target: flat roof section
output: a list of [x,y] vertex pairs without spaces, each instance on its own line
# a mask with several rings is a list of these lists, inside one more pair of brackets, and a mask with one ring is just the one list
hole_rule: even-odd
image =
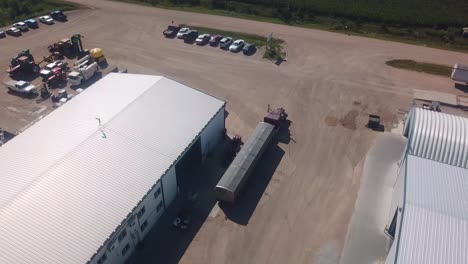
[[48,263],[86,263],[147,193],[157,181],[172,165],[224,105],[222,101],[169,79],[157,76],[111,73],[4,145],[0,150],[0,166],[3,170],[0,181],[0,263]]

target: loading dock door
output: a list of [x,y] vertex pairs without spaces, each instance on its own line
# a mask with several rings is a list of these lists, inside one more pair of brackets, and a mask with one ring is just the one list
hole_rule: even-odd
[[199,137],[185,154],[179,161],[175,166],[177,183],[179,188],[182,193],[184,193],[193,188],[199,181],[198,175],[199,175],[198,171],[200,167],[202,162],[201,141]]

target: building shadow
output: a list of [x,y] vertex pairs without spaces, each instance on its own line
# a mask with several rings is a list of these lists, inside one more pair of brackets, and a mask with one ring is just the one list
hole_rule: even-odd
[[468,85],[459,83],[455,83],[454,86],[457,89],[463,92],[468,93]]
[[16,91],[8,90],[8,94],[16,96],[27,99],[35,99],[40,94],[36,93],[32,93],[32,94],[18,92]]
[[16,135],[16,134],[3,130],[3,137],[4,139],[3,144],[7,143],[9,140],[13,139]]
[[[190,188],[184,188],[185,190],[178,193],[176,198],[161,217],[145,238],[142,244],[127,262],[129,264],[152,263],[159,263],[172,264],[179,263],[181,259],[211,212],[217,201],[213,189],[223,174],[225,170],[220,166],[225,143],[224,141],[203,164],[199,169],[192,171],[193,176],[198,178],[198,181],[190,181],[191,185]],[[189,211],[190,219],[189,229],[183,230],[173,227],[172,222],[181,211]],[[186,198],[195,194],[197,199],[193,201]]]

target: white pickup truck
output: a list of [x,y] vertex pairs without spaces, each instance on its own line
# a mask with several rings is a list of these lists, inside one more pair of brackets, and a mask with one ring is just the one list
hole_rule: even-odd
[[38,93],[37,92],[36,86],[28,82],[24,81],[15,81],[11,80],[6,83],[7,88],[11,91],[12,91],[28,95],[32,96]]
[[73,86],[76,86],[89,79],[95,75],[98,71],[98,65],[96,62],[90,63],[92,64],[82,66],[81,68],[75,68],[72,72],[68,74],[68,78],[67,79],[69,83]]

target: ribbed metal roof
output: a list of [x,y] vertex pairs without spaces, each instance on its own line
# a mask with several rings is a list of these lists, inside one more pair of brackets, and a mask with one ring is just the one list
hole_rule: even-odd
[[[86,263],[165,172],[193,141],[216,113],[224,106],[224,102],[166,78],[155,76],[124,74],[110,74],[35,124],[0,148],[0,165],[2,172],[0,179],[0,263],[45,263]],[[100,118],[102,123],[100,129],[96,118]]]
[[405,192],[406,196],[403,214],[401,231],[398,243],[397,263],[408,264],[455,264],[468,263],[468,170],[463,168],[449,165],[414,156],[407,155],[406,187]]
[[[243,185],[254,169],[254,167],[267,147],[270,140],[271,140],[274,130],[274,126],[268,123],[263,122],[259,122],[257,126],[228,168],[217,184],[216,188],[220,187],[227,190],[233,195],[233,200],[237,194],[243,186]],[[219,193],[218,198],[222,198],[224,193]],[[232,199],[230,202],[234,202]]]
[[468,168],[468,119],[458,116],[416,108],[411,109],[407,125],[408,129],[408,153],[417,156],[464,168]]

